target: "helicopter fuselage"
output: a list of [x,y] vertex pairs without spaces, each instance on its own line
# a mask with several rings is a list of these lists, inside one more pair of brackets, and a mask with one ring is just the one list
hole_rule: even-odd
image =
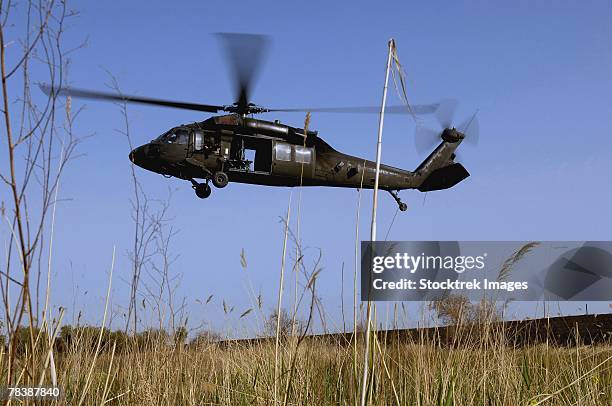
[[[137,148],[129,154],[134,164],[150,171],[191,181],[196,189],[198,184],[194,179],[212,180],[216,187],[222,187],[229,182],[274,186],[319,186],[373,189],[375,180],[375,162],[338,152],[314,132],[273,122],[233,115],[217,116],[204,121],[176,127],[147,144]],[[380,166],[379,188],[390,191],[396,191],[405,189],[434,190],[451,187],[469,175],[462,165],[453,162],[454,151],[464,137],[454,129],[445,131],[442,135],[443,141],[414,172],[385,165]],[[215,182],[215,174],[226,174],[225,183],[220,185]]]

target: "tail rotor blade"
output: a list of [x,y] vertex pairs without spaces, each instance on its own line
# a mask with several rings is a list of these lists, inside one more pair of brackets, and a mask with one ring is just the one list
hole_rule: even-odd
[[479,140],[479,134],[480,130],[479,121],[477,116],[477,112],[460,125],[459,130],[464,134],[466,142],[472,145],[478,144]]
[[440,134],[439,131],[420,125],[417,125],[415,136],[415,147],[418,153],[421,154],[428,152],[436,145],[440,138]]
[[438,109],[436,111],[435,115],[443,129],[447,128],[451,128],[458,103],[456,99],[447,99],[440,102]]

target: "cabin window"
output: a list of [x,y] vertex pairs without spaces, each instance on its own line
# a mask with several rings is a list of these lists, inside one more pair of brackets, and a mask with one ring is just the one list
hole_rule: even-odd
[[204,145],[204,139],[202,131],[196,130],[194,133],[194,150],[196,151],[200,151],[203,149]]
[[312,149],[301,146],[295,146],[295,160],[297,163],[310,164],[312,159]]
[[285,161],[291,161],[291,146],[287,144],[281,143],[277,143],[275,146],[275,158],[276,160]]

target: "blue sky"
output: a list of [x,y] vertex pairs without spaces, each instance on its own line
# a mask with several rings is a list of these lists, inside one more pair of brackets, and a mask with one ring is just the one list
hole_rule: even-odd
[[[425,194],[409,191],[401,193],[410,210],[397,215],[388,239],[405,240],[608,240],[612,238],[612,185],[610,181],[612,140],[610,125],[612,78],[612,5],[608,2],[452,2],[268,2],[80,2],[73,7],[81,13],[66,31],[68,45],[87,40],[87,46],[72,55],[69,83],[78,87],[105,89],[111,71],[126,93],[214,104],[233,103],[232,87],[223,56],[212,32],[244,32],[268,34],[274,41],[252,98],[255,103],[271,107],[377,105],[380,100],[388,38],[394,37],[408,77],[408,90],[412,103],[428,103],[452,96],[460,101],[458,120],[479,109],[481,141],[477,148],[461,147],[461,161],[473,176],[450,190]],[[278,220],[286,211],[291,189],[231,184],[204,202],[195,197],[189,183],[137,170],[147,194],[161,199],[172,189],[171,219],[177,233],[172,250],[178,257],[173,270],[183,275],[178,297],[185,297],[193,324],[205,319],[215,328],[245,334],[256,329],[256,319],[223,316],[221,299],[234,306],[238,314],[250,307],[248,286],[263,294],[265,310],[275,307],[284,229]],[[81,311],[93,323],[100,318],[113,246],[117,247],[113,304],[125,303],[129,265],[127,254],[131,241],[129,164],[127,141],[116,132],[122,125],[119,109],[111,104],[88,102],[76,125],[81,134],[95,134],[81,144],[79,152],[86,154],[71,164],[61,186],[62,203],[58,206],[53,303]],[[318,291],[331,319],[340,320],[341,269],[344,262],[345,307],[351,308],[353,256],[357,192],[352,190],[312,188],[301,191],[301,236],[311,263],[319,247],[323,255]],[[377,115],[312,115],[311,127],[338,150],[369,158],[375,155]],[[130,105],[129,112],[134,143],[143,144],[177,124],[203,120],[209,116],[194,112]],[[408,116],[387,116],[384,137],[383,162],[412,170],[424,157],[414,152],[414,124]],[[397,210],[395,202],[384,193],[379,206],[379,236],[383,238]],[[363,192],[360,234],[368,236],[371,192]],[[301,126],[302,114],[269,114],[263,117]],[[245,250],[248,266],[246,273],[240,266],[240,250]],[[205,309],[198,302],[212,294],[216,297]],[[391,87],[390,103],[400,103]]]

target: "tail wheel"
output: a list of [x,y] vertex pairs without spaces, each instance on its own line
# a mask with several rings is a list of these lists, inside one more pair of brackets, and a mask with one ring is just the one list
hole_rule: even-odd
[[212,192],[211,187],[206,183],[202,183],[204,184],[199,184],[195,189],[196,196],[202,199],[208,198]]
[[222,188],[226,186],[229,182],[229,180],[228,175],[224,172],[220,171],[213,173],[212,181],[213,185],[218,188]]

